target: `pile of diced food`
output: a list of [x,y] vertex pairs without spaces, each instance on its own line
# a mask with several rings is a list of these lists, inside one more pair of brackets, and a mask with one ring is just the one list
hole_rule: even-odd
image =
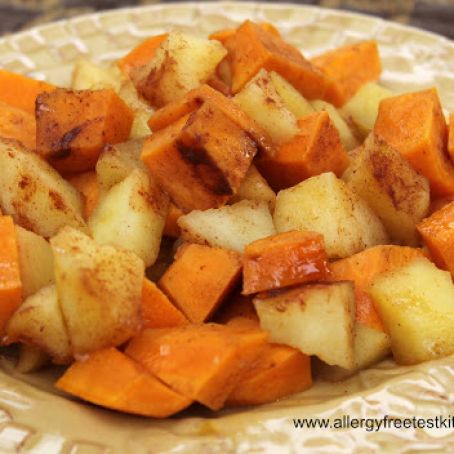
[[18,350],[17,370],[30,373],[51,363],[66,366],[55,387],[83,400],[124,412],[162,418],[198,403],[211,409],[268,403],[305,390],[316,380],[340,380],[391,355],[399,365],[413,364],[454,354],[454,116],[447,121],[435,88],[398,95],[378,84],[382,67],[376,42],[370,40],[347,45],[309,59],[284,39],[272,24],[246,21],[237,28],[219,31],[205,39],[176,31],[148,38],[108,68],[86,61],[76,62],[70,89],[0,70],[0,325],[3,346]]

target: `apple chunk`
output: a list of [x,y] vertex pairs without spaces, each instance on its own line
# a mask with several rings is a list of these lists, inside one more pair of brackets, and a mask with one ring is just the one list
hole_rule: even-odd
[[255,298],[254,303],[260,322],[261,328],[270,332],[270,341],[296,347],[306,354],[316,356],[328,364],[350,369],[354,367],[354,340],[355,302],[353,285],[350,281],[325,284],[316,284],[297,287],[287,291],[273,293]]
[[141,303],[142,283],[144,275],[144,262],[133,253],[107,245],[100,245],[79,231],[66,227],[50,240],[54,257],[55,275],[58,297],[74,354],[82,354],[106,347],[120,345],[138,332],[141,325]]

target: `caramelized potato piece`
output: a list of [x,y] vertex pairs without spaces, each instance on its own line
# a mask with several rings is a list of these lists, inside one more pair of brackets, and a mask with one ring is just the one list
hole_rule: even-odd
[[348,165],[348,156],[340,138],[339,132],[335,127],[327,112],[316,112],[298,120],[299,131],[295,137],[280,146],[274,157],[264,156],[256,162],[258,168],[275,191],[293,186],[310,177],[326,172],[332,172],[340,177]]
[[266,344],[267,336],[264,331],[247,329],[243,330],[228,327],[224,325],[208,324],[201,324],[166,329],[144,330],[130,342],[125,353],[141,364],[146,370],[155,375],[163,382],[182,395],[197,401],[213,410],[219,410],[235,386],[244,374],[252,365]]
[[158,282],[158,286],[166,293],[174,304],[194,323],[199,323],[208,319],[215,311],[233,288],[239,280],[241,271],[241,262],[239,254],[219,248],[193,244],[181,245],[178,250],[174,262],[167,270]]
[[229,52],[227,58],[232,68],[232,89],[233,93],[239,92],[249,80],[253,78],[261,68],[276,72],[286,79],[308,99],[322,98],[328,86],[328,79],[303,56],[299,50],[285,42],[280,36],[264,29],[251,21],[247,20],[237,29],[235,34],[225,41],[224,45]]
[[313,232],[305,232],[292,231],[282,233],[253,242],[246,247],[243,258],[243,294],[247,295],[317,280],[325,280],[328,272],[328,259],[324,247],[323,235]]
[[47,159],[61,172],[74,173],[93,169],[105,143],[116,143],[123,142],[128,138],[133,120],[133,114],[129,107],[124,103],[112,89],[75,91],[59,88],[50,93],[44,93],[38,96],[36,112],[37,144],[37,153]]
[[156,180],[170,196],[176,205],[186,211],[211,208],[224,205],[231,196],[237,192],[257,150],[257,145],[247,132],[240,128],[213,104],[206,102],[200,109],[193,112],[187,119],[184,117],[176,123],[152,135],[145,143],[142,155],[143,160]]

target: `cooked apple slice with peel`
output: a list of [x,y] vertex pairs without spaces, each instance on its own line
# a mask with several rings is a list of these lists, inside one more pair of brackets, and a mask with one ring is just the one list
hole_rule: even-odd
[[292,289],[255,298],[254,303],[260,322],[261,328],[270,332],[270,338],[272,342],[284,344],[297,348],[307,355],[314,355],[328,364],[340,366],[347,369],[354,368],[354,349],[355,298],[352,282],[341,282],[300,286]]
[[138,332],[141,326],[141,303],[142,283],[144,275],[144,263],[136,254],[108,245],[100,245],[84,234],[67,226],[51,239],[51,245],[54,257],[56,286],[63,317],[68,330],[73,353],[79,355],[106,347],[120,345]]

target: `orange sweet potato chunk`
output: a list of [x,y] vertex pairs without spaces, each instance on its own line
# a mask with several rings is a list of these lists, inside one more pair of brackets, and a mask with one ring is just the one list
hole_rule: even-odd
[[146,278],[144,278],[142,292],[142,308],[143,328],[165,328],[185,325],[189,323],[183,313],[174,306],[167,297],[153,282]]
[[57,89],[52,92],[39,95],[37,99],[36,117],[37,139],[37,152],[49,161],[58,170],[63,173],[76,173],[93,169],[105,144],[114,144],[122,142],[128,139],[133,120],[133,112],[112,89],[75,91],[64,89]]
[[240,293],[236,293],[225,301],[215,315],[214,321],[218,323],[229,323],[232,319],[242,318],[258,322],[258,317],[252,301],[252,297],[248,295],[243,295]]
[[238,253],[218,248],[194,244],[181,245],[178,250],[174,261],[158,282],[158,286],[167,294],[170,299],[186,316],[191,321],[197,323],[207,320],[215,311],[237,283],[241,274],[241,259]]
[[0,334],[3,333],[5,326],[9,319],[20,305],[22,301],[22,285],[20,271],[17,239],[13,220],[10,216],[1,216],[0,219]]
[[293,231],[282,233],[258,240],[246,246],[243,259],[243,293],[246,295],[271,290],[307,282],[326,279],[328,272],[328,260],[324,246],[323,235],[313,232]]
[[370,248],[346,258],[331,263],[330,267],[331,269],[330,280],[337,281],[349,280],[354,282],[355,288],[356,312],[356,320],[365,325],[378,330],[384,331],[383,325],[375,308],[372,300],[365,290],[377,275],[404,266],[415,258],[424,255],[421,249],[400,246],[388,245],[382,245]]
[[451,114],[449,119],[449,123],[448,144],[448,152],[451,158],[451,161],[454,162],[454,114]]
[[228,118],[218,106],[210,102],[205,102],[201,108],[192,112],[188,118],[184,117],[167,127],[150,136],[144,144],[142,159],[163,189],[168,193],[175,204],[184,211],[213,208],[224,205],[231,196],[236,193],[257,151],[257,145],[248,133]]
[[297,349],[288,346],[277,344],[267,344],[261,353],[255,365],[245,373],[228,398],[226,402],[226,406],[258,405],[272,402],[276,400],[310,388],[312,384],[311,367],[310,357],[304,354]]
[[126,353],[170,387],[188,398],[195,400],[214,410],[220,409],[238,381],[262,350],[267,340],[267,336],[265,332],[258,330],[251,330],[247,333],[222,325],[208,324],[163,329],[145,330],[129,342]]
[[131,69],[142,66],[148,63],[153,57],[160,44],[167,39],[168,35],[166,32],[165,34],[157,35],[151,37],[143,41],[118,61],[118,65],[125,75],[129,76]]
[[379,110],[374,129],[375,134],[401,153],[409,162],[414,169],[426,177],[429,181],[432,193],[439,196],[454,195],[454,167],[446,152],[447,140],[447,127],[436,90],[432,88],[427,90],[405,94],[385,99],[380,103]]
[[274,154],[275,150],[271,140],[266,132],[253,120],[247,115],[231,100],[215,89],[205,84],[189,92],[182,98],[166,105],[153,113],[148,122],[150,129],[155,132],[168,126],[176,122],[185,116],[200,108],[205,102],[210,102],[216,106],[227,117],[239,127],[248,133],[256,143],[260,151],[266,154]]
[[327,77],[307,60],[303,56],[300,51],[286,42],[278,35],[248,20],[239,27],[234,35],[224,41],[224,45],[229,52],[227,58],[232,71],[232,92],[237,93],[243,88],[245,84],[257,74],[262,67],[268,71],[275,71],[284,77],[308,99],[318,99],[323,97],[330,83]]
[[271,187],[276,191],[291,187],[312,176],[331,171],[340,177],[347,167],[349,162],[348,155],[341,141],[338,130],[333,124],[327,112],[323,111],[311,114],[298,120],[299,133],[288,142],[281,145],[274,157],[264,156],[256,161],[256,165]]
[[449,271],[454,277],[454,201],[444,206],[429,217],[425,219],[418,224],[417,229],[421,235],[430,252],[431,256],[436,264],[438,266]]
[[52,92],[56,87],[45,82],[36,80],[19,74],[0,69],[0,102],[5,103],[11,106],[25,111],[34,116],[35,110],[35,102],[38,95],[43,92]]
[[192,400],[181,395],[171,389],[147,372],[132,359],[114,348],[109,348],[95,352],[82,360],[74,362],[56,383],[57,388],[89,402],[119,411],[158,418],[165,418],[182,410],[190,405]]
[[24,110],[12,106],[3,102],[0,102],[0,136],[6,138],[14,139],[19,141],[28,149],[34,150],[36,146],[36,124],[34,115]]
[[344,46],[327,52],[312,59],[311,62],[333,81],[326,93],[324,99],[338,107],[341,106],[352,97],[361,86],[367,82],[374,81],[380,77],[381,71],[381,62],[376,41],[370,40]]
[[69,176],[68,180],[84,197],[84,216],[86,220],[89,217],[95,208],[99,200],[100,191],[96,171],[89,171],[71,176]]

